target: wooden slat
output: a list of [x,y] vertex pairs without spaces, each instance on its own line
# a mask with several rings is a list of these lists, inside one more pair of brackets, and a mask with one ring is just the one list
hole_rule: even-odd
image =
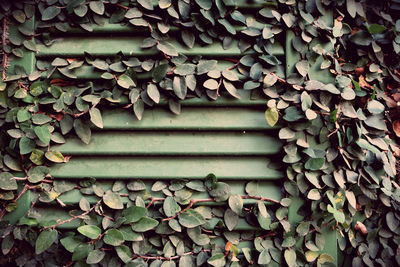
[[[95,36],[82,36],[80,37],[68,37],[59,39],[49,47],[42,45],[38,45],[39,53],[38,51],[37,57],[48,57],[83,56],[86,51],[93,56],[113,56],[120,52],[127,56],[150,56],[159,54],[159,52],[156,48],[146,49],[140,48],[144,37],[117,37]],[[192,56],[197,55],[218,57],[235,56],[239,56],[253,52],[249,51],[242,53],[239,49],[236,42],[228,49],[224,50],[220,42],[216,42],[210,45],[204,46],[197,44],[191,49],[187,48],[178,41],[173,39],[172,39],[167,42],[173,43],[177,51],[188,56]],[[278,55],[283,55],[283,48],[277,41],[273,46],[273,54]]]
[[283,177],[282,173],[276,170],[271,169],[267,167],[268,158],[264,157],[121,157],[103,157],[81,156],[73,156],[67,164],[57,164],[51,168],[51,175],[55,178],[77,178],[92,177],[105,179],[109,178],[118,179],[130,179],[134,178],[149,179],[200,179],[205,177],[210,173],[214,173],[219,179],[244,180],[270,180],[279,179]]
[[270,155],[278,153],[281,149],[281,145],[278,140],[265,133],[237,132],[149,132],[122,131],[124,132],[108,131],[102,131],[93,134],[90,144],[86,145],[76,137],[69,138],[65,144],[54,148],[67,155],[107,155],[111,156],[116,155],[244,155]]
[[103,115],[104,129],[111,130],[161,130],[165,129],[172,130],[267,130],[276,129],[268,125],[265,120],[264,112],[265,108],[261,109],[252,109],[240,107],[231,108],[221,107],[206,108],[196,107],[188,107],[183,109],[180,115],[174,115],[169,110],[165,109],[146,110],[142,120],[138,121],[132,113],[124,111],[120,109],[110,110],[105,111]]

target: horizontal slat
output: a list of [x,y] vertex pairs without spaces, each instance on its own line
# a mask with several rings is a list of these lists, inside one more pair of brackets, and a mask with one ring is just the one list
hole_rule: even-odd
[[[47,207],[43,208],[37,208],[38,217],[37,219],[39,223],[45,223],[52,222],[54,225],[58,221],[66,220],[71,218],[67,211],[66,211],[52,207]],[[260,228],[250,225],[244,219],[240,218],[234,230],[240,231],[251,230],[260,230]],[[80,226],[81,220],[74,220],[71,222],[65,223],[57,227],[57,229],[75,229]],[[209,227],[205,226],[204,229],[214,230]],[[100,228],[101,226],[99,221]]]
[[141,121],[138,121],[132,113],[120,109],[108,110],[103,113],[103,117],[104,129],[125,130],[160,130],[164,129],[173,130],[263,130],[276,129],[266,124],[264,113],[264,109],[252,109],[240,107],[231,108],[219,107],[208,108],[194,107],[183,109],[180,115],[174,115],[169,110],[161,109],[146,110]]
[[[258,188],[259,188],[257,196],[273,199],[279,201],[282,197],[282,193],[280,189],[280,184],[275,182],[267,181],[258,181]],[[91,204],[95,204],[98,200],[98,197],[91,195],[82,195],[78,189],[74,189],[63,194],[58,198],[67,205],[76,205],[80,200],[84,196]],[[245,184],[241,181],[228,181],[232,191],[230,192],[233,194],[246,195],[245,190]],[[150,192],[152,196],[158,198],[162,198],[166,196],[160,191],[156,192],[152,192],[151,189],[152,186],[155,181],[146,180],[142,182],[144,182],[148,191]],[[96,182],[96,185],[101,187],[105,191],[111,189],[113,182],[101,180]],[[211,197],[207,193],[203,192],[196,192],[194,191],[191,199],[206,199]],[[246,205],[253,204],[257,202],[257,200],[251,199],[244,199],[243,202]],[[204,202],[200,205],[219,205],[222,203],[214,202]],[[129,202],[128,197],[122,197],[124,203]],[[126,189],[119,192],[120,193],[129,193]],[[265,205],[270,205],[270,202],[266,202]],[[160,202],[156,202],[155,205],[161,204]],[[125,181],[128,183],[129,181]]]
[[93,133],[90,144],[84,145],[77,137],[69,138],[65,144],[54,148],[68,155],[174,155],[269,155],[278,153],[281,149],[281,145],[278,140],[264,133],[238,132],[234,133],[216,132],[139,132],[125,131],[121,132],[109,131],[103,131]]
[[[39,52],[37,53],[37,57],[64,56],[83,56],[85,51],[94,56],[113,56],[121,51],[125,56],[148,56],[160,54],[156,48],[146,49],[140,48],[144,37],[125,37],[84,36],[80,37],[73,37],[61,38],[50,46],[38,45]],[[225,57],[226,56],[239,56],[253,52],[249,51],[242,53],[239,49],[236,42],[228,49],[224,50],[220,42],[216,42],[210,45],[205,46],[201,46],[197,44],[191,49],[186,47],[176,40],[172,39],[168,41],[174,44],[177,51],[188,56],[192,56],[196,55]],[[283,47],[277,41],[273,46],[273,55],[284,55]]]
[[197,179],[206,177],[210,173],[214,173],[219,179],[262,180],[270,180],[279,179],[283,177],[282,173],[276,170],[271,169],[267,166],[268,158],[262,157],[96,157],[76,156],[71,158],[68,164],[57,164],[51,168],[51,175],[55,178],[82,178],[86,177],[122,179],[130,179],[134,178],[149,179]]

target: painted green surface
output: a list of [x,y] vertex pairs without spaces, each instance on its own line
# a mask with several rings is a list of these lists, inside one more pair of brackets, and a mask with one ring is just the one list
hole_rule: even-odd
[[58,164],[51,168],[51,175],[55,178],[65,178],[72,179],[76,178],[95,177],[101,179],[131,179],[135,178],[148,179],[197,179],[206,177],[209,173],[213,173],[220,179],[256,180],[271,179],[279,179],[284,177],[281,172],[268,168],[267,163],[269,158],[265,157],[165,157],[125,157],[121,156],[105,157],[81,156],[73,156],[67,164]]
[[266,123],[263,109],[252,109],[241,107],[215,107],[211,108],[193,107],[188,107],[183,109],[180,115],[175,115],[166,109],[160,109],[146,110],[141,121],[139,121],[129,112],[119,109],[105,111],[103,117],[104,129],[123,130],[133,130],[137,129],[144,130],[161,130],[165,129],[172,130],[267,130],[274,129]]
[[76,137],[71,138],[63,145],[54,148],[67,155],[171,155],[269,155],[279,153],[282,148],[279,140],[265,133],[253,132],[181,132],[125,131],[121,132],[109,131],[101,131],[94,134],[89,145],[85,145]]
[[[55,43],[48,47],[44,45],[38,45],[39,52],[37,55],[38,57],[75,56],[82,56],[86,52],[94,56],[112,56],[120,52],[127,56],[147,56],[156,55],[160,52],[156,48],[146,49],[140,48],[144,37],[127,37],[123,36],[111,37],[99,36],[89,37],[81,36],[79,37],[67,37],[59,39]],[[253,53],[250,51],[242,53],[235,42],[229,49],[223,49],[222,44],[218,42],[205,46],[197,44],[191,49],[186,47],[176,40],[171,39],[170,42],[173,43],[178,53],[181,53],[187,56],[201,55],[204,56],[217,56],[221,57],[232,56],[239,56]],[[276,42],[273,46],[273,55],[283,55],[284,51],[282,46]]]

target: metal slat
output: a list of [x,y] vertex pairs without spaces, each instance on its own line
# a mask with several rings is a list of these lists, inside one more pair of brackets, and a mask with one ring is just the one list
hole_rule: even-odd
[[[50,46],[38,45],[39,52],[37,53],[37,57],[55,57],[78,56],[83,56],[85,51],[86,52],[94,56],[113,56],[120,52],[121,52],[126,56],[147,56],[158,55],[159,51],[155,48],[147,49],[142,49],[141,46],[144,37],[132,37],[82,36],[80,37],[72,37],[60,38]],[[188,56],[200,55],[204,56],[221,57],[241,56],[247,54],[251,54],[251,51],[241,52],[238,47],[236,40],[230,48],[225,50],[220,42],[216,42],[210,45],[204,46],[197,44],[191,49],[186,47],[176,40],[171,39],[167,42],[173,43],[178,53],[181,53]],[[282,46],[276,42],[272,47],[272,53],[275,55],[283,55],[284,51]]]
[[51,168],[51,174],[55,179],[64,178],[76,178],[93,177],[101,179],[131,179],[135,178],[148,179],[196,179],[203,178],[210,173],[214,173],[219,179],[242,180],[272,180],[279,179],[283,177],[282,173],[267,166],[268,158],[264,157],[163,157],[103,157],[81,156],[76,156],[71,158],[67,164],[57,164]]
[[217,132],[143,132],[124,131],[122,132],[108,131],[101,131],[92,135],[91,142],[87,145],[83,144],[77,137],[69,138],[64,145],[52,147],[67,155],[107,155],[111,156],[116,155],[244,155],[272,155],[278,153],[281,149],[281,145],[278,140],[265,133],[254,133],[232,132],[225,133]]
[[131,113],[122,111],[121,109],[109,110],[103,112],[103,119],[104,129],[109,130],[154,130],[154,131],[166,129],[171,130],[266,130],[277,129],[277,127],[271,127],[265,122],[264,109],[252,109],[240,107],[214,107],[210,108],[192,107],[183,109],[180,115],[174,115],[169,110],[163,109],[146,110],[142,120],[138,121]]

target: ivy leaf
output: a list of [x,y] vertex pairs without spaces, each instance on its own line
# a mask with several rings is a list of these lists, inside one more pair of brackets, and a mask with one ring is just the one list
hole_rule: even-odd
[[18,187],[17,183],[12,174],[8,172],[3,172],[1,173],[0,174],[0,189],[5,190],[16,190]]
[[73,126],[75,131],[78,136],[85,144],[89,144],[91,136],[91,132],[90,128],[86,122],[85,124],[82,120],[78,119],[75,119],[73,123]]
[[90,118],[91,122],[95,125],[100,128],[103,128],[103,123],[102,116],[99,109],[98,109],[94,107],[89,110]]
[[90,9],[95,13],[99,15],[103,15],[105,10],[105,9],[104,5],[102,1],[90,1],[89,4]]
[[143,115],[144,109],[144,104],[143,100],[139,99],[134,103],[133,108],[133,110],[135,115],[138,120],[141,120]]
[[45,157],[49,160],[56,163],[61,163],[65,161],[65,159],[61,152],[57,151],[48,151],[45,153]]
[[259,202],[257,203],[258,211],[257,219],[262,229],[263,228],[265,230],[270,230],[271,221],[271,217],[268,212],[263,202]]
[[167,64],[161,64],[155,68],[153,72],[153,77],[155,82],[157,83],[159,82],[166,76],[169,65]]
[[132,252],[129,248],[129,247],[125,245],[123,245],[115,247],[117,254],[121,260],[125,263],[130,262],[132,259]]
[[239,218],[238,214],[233,211],[234,210],[228,209],[227,209],[224,214],[224,220],[225,224],[229,231],[231,231],[234,229],[238,222]]
[[159,223],[158,221],[149,217],[143,217],[137,222],[132,225],[132,230],[136,232],[145,232],[151,230],[156,227]]
[[154,10],[153,3],[153,1],[151,0],[137,0],[138,3],[143,7],[148,10]]
[[24,136],[20,139],[19,144],[20,154],[22,155],[27,154],[31,152],[32,152],[36,145],[35,141],[25,136]]
[[118,195],[120,194],[115,193],[108,189],[103,197],[103,200],[106,205],[113,209],[123,209],[124,207],[122,200],[122,198]]
[[136,86],[135,82],[129,76],[125,74],[124,74],[120,76],[117,81],[117,84],[123,88],[128,89],[131,87],[132,87]]
[[192,209],[188,209],[187,211],[178,215],[178,220],[181,225],[187,228],[193,228],[201,225],[205,223],[207,223],[206,222],[203,216],[198,212]]
[[50,141],[50,132],[48,127],[44,125],[42,126],[36,126],[34,127],[34,131],[36,135],[39,139],[41,141],[46,145],[48,145]]
[[173,197],[169,196],[164,200],[163,207],[163,209],[165,214],[167,217],[171,217],[175,215],[175,214],[181,210],[180,206],[178,205]]
[[91,239],[96,239],[100,236],[101,232],[101,230],[98,226],[92,225],[85,225],[77,228],[77,231],[83,235]]
[[58,234],[57,230],[46,229],[40,233],[35,243],[35,252],[36,254],[40,254],[47,250],[57,239],[58,238]]
[[225,257],[223,253],[216,253],[206,261],[206,262],[212,266],[216,267],[220,267],[225,266],[226,262]]
[[42,20],[45,21],[50,20],[56,17],[61,11],[61,9],[54,6],[50,6],[43,10],[42,15]]
[[210,79],[206,80],[203,84],[204,87],[210,90],[214,90],[218,89],[219,85],[217,81],[213,79]]
[[228,202],[229,206],[232,210],[234,212],[239,215],[242,213],[243,205],[243,200],[240,195],[236,194],[235,195],[231,195]]
[[133,223],[137,222],[142,218],[147,215],[147,209],[143,207],[136,206],[132,206],[128,208],[123,210],[122,214],[125,219],[126,219],[126,223]]
[[319,170],[324,166],[325,162],[325,158],[309,158],[305,164],[305,168],[311,170]]
[[155,103],[159,103],[160,99],[160,94],[158,89],[156,85],[152,83],[149,83],[147,87],[147,93],[151,100],[152,99]]
[[286,262],[288,266],[288,267],[292,267],[296,266],[296,254],[294,250],[292,249],[286,249],[284,252],[284,257]]
[[100,262],[104,257],[106,253],[104,251],[97,249],[90,252],[89,253],[87,257],[86,262],[88,264],[96,264]]
[[300,75],[304,77],[305,76],[306,76],[309,71],[310,67],[310,66],[307,60],[303,60],[301,61],[300,61],[295,65],[297,70],[300,74]]
[[160,41],[157,45],[158,50],[159,50],[167,55],[172,56],[177,56],[179,55],[176,49],[171,43],[164,41]]
[[184,77],[175,76],[173,80],[173,89],[175,94],[178,98],[182,100],[185,99],[187,92],[187,88],[186,81]]
[[109,244],[107,245],[117,246],[122,245],[124,242],[124,237],[122,233],[119,230],[115,229],[110,229],[108,230],[107,230],[103,239],[104,243]]
[[196,3],[203,9],[207,10],[211,9],[212,5],[212,1],[210,0],[195,0]]
[[269,107],[265,112],[265,117],[268,124],[272,127],[278,122],[279,118],[279,113],[276,107]]
[[17,118],[18,122],[23,122],[29,120],[31,117],[31,113],[25,109],[22,109],[17,112]]
[[182,39],[185,44],[188,48],[193,48],[194,46],[195,41],[195,37],[192,31],[187,30],[183,30],[185,31],[182,31]]

